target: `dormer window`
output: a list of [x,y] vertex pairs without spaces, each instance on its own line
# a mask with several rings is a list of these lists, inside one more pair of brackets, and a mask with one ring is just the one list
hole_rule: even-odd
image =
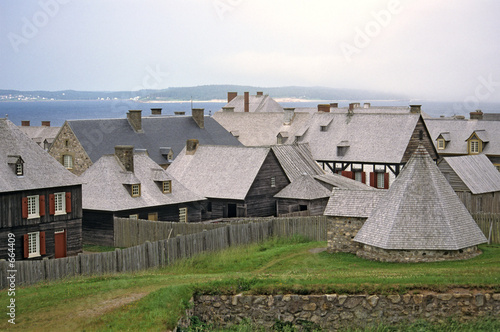
[[479,146],[480,144],[479,140],[470,140],[469,143],[469,153],[474,154],[476,154],[480,152],[479,150]]
[[141,189],[140,184],[133,184],[131,188],[131,193],[132,197],[140,197],[141,195]]
[[441,138],[442,139],[438,139],[437,142],[437,147],[440,151],[441,150],[445,149],[445,140]]
[[8,156],[7,157],[8,161],[7,162],[11,168],[17,176],[23,176],[24,174],[24,162],[22,158],[18,155],[10,155]]
[[19,176],[23,176],[24,174],[23,164],[21,163],[17,163],[16,166],[16,175]]
[[172,191],[171,181],[170,180],[168,181],[163,181],[162,184],[162,191],[164,194],[171,193]]
[[337,156],[341,157],[345,156],[346,153],[350,146],[348,141],[341,141],[337,146]]
[[467,140],[468,149],[468,153],[471,154],[478,154],[483,152],[485,145],[489,142],[488,133],[484,130],[477,130],[472,133],[472,134]]
[[326,132],[328,128],[328,126],[320,126],[320,131],[322,132]]

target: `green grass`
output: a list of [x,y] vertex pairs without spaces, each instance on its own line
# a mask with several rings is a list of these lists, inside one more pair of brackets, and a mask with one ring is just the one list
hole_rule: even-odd
[[[273,239],[261,244],[255,244],[214,253],[206,253],[187,260],[183,260],[165,268],[133,273],[71,279],[16,289],[16,325],[12,326],[6,319],[0,321],[0,329],[52,331],[113,331],[162,330],[174,328],[193,293],[220,294],[236,294],[242,292],[260,294],[277,294],[292,293],[305,294],[318,293],[402,293],[424,289],[440,291],[456,288],[478,288],[500,292],[500,245],[480,245],[483,254],[467,261],[406,264],[386,263],[367,261],[350,254],[309,253],[309,249],[326,246],[325,242],[308,242],[299,237],[291,239]],[[0,294],[0,306],[8,305],[9,297],[4,289]],[[494,324],[488,327],[498,327],[498,320]],[[395,331],[386,329],[372,331]]]

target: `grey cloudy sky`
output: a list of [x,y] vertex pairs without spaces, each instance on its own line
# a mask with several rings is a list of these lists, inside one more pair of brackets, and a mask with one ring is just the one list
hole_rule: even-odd
[[488,0],[422,1],[396,0],[375,1],[285,0],[28,0],[20,1],[0,0],[0,89],[43,90],[129,90],[212,84],[233,84],[263,86],[301,85],[367,89],[403,93],[413,98],[460,100],[473,97],[483,101],[500,101],[500,1]]

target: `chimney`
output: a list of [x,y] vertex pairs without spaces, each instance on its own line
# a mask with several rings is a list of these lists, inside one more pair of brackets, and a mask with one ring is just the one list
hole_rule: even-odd
[[295,108],[284,108],[284,123],[285,125],[289,125],[292,121],[293,120],[294,112]]
[[482,120],[483,118],[483,112],[481,110],[477,110],[474,112],[470,112],[470,119],[473,120]]
[[174,111],[174,114],[177,115],[185,115],[185,111]]
[[198,125],[199,127],[203,129],[204,127],[204,109],[202,108],[196,108],[192,109],[192,116],[194,120]]
[[353,112],[355,108],[359,108],[360,107],[360,103],[351,103],[350,102],[348,111],[351,113]]
[[371,107],[371,103],[364,103],[363,108],[370,108]]
[[143,132],[142,127],[142,120],[141,115],[142,111],[140,110],[130,110],[127,114],[127,118],[130,124],[136,133],[137,132]]
[[30,126],[30,121],[26,121],[25,120],[21,121],[21,126]]
[[421,105],[410,105],[410,113],[419,114],[421,113]]
[[236,92],[228,92],[227,95],[227,101],[228,103],[232,101],[233,99],[237,97],[238,93]]
[[161,115],[162,113],[162,108],[151,108],[151,114],[154,115]]
[[244,112],[249,112],[249,92],[244,92]]
[[259,96],[263,96],[263,92],[261,91],[257,91],[256,95]]
[[318,104],[317,109],[318,107],[318,112],[330,112],[330,104]]
[[186,143],[186,155],[194,155],[196,151],[199,144],[199,141],[196,139],[188,139]]
[[134,172],[134,160],[133,153],[134,147],[130,145],[118,145],[116,146],[115,147],[115,155],[121,163],[125,169],[127,171]]
[[50,121],[41,121],[41,125],[46,127],[50,127]]
[[234,112],[235,107],[222,107],[222,111],[225,112]]
[[333,108],[338,108],[338,103],[330,103],[330,107]]

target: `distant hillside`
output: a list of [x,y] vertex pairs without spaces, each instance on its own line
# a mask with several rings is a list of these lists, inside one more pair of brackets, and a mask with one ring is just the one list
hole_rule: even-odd
[[254,95],[257,91],[261,91],[275,98],[296,98],[310,100],[379,100],[408,99],[408,97],[402,95],[364,90],[344,89],[321,87],[302,87],[298,86],[278,87],[260,87],[233,85],[203,85],[205,86],[187,87],[172,87],[167,89],[157,90],[123,91],[109,92],[63,90],[65,91],[34,91],[0,90],[0,100],[42,100],[46,99],[63,100],[86,100],[109,99],[133,99],[146,101],[149,100],[191,100],[199,101],[204,100],[223,99],[227,99],[227,92],[234,91],[240,94],[247,91]]

